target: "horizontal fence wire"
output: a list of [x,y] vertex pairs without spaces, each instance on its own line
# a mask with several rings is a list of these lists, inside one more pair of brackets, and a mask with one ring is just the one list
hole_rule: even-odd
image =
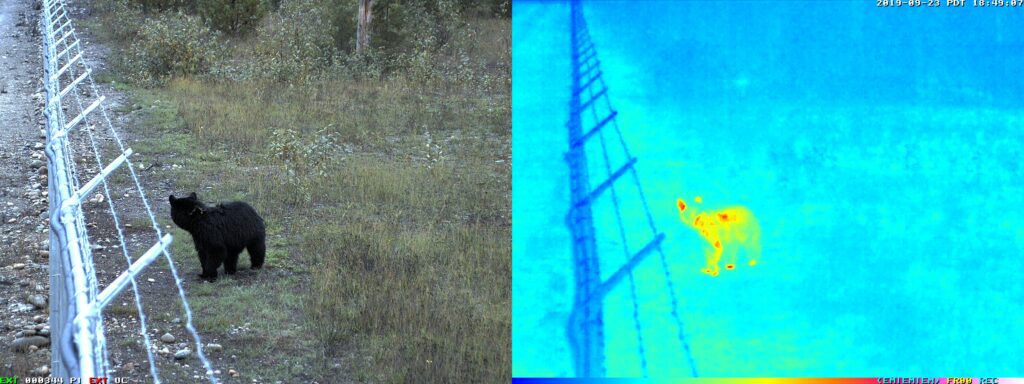
[[[112,123],[105,102],[85,58],[83,46],[69,16],[69,10],[64,0],[43,0],[40,23],[43,41],[45,103],[44,107],[48,184],[50,231],[50,312],[52,347],[51,362],[53,375],[59,377],[81,377],[83,382],[95,377],[109,377],[111,372],[103,323],[103,309],[127,287],[131,287],[139,317],[140,332],[147,351],[150,373],[155,383],[161,382],[155,360],[142,300],[135,277],[161,255],[167,261],[186,315],[186,326],[210,382],[218,383],[211,365],[203,352],[201,339],[193,324],[191,309],[184,292],[182,282],[168,250],[173,236],[162,233],[131,160],[132,150],[127,148]],[[101,291],[96,274],[89,232],[82,204],[95,194],[102,194],[115,230],[119,247],[126,262],[126,269]],[[129,250],[123,224],[125,214],[117,208],[107,180],[111,175],[126,168],[133,184],[134,193],[140,196],[157,242],[133,260]],[[84,149],[99,171],[83,184],[75,151]],[[100,142],[108,138],[116,144],[116,157],[111,161],[105,162]],[[87,146],[76,147],[70,140],[76,137],[88,138]]]

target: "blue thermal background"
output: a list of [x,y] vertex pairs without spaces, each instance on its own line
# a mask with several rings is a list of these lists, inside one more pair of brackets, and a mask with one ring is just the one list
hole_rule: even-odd
[[[1024,376],[1024,258],[1024,171],[1021,166],[1024,117],[1024,8],[974,8],[968,0],[966,7],[877,8],[875,1],[585,1],[583,7],[625,143],[638,159],[637,171],[657,228],[667,236],[663,246],[686,337],[700,376]],[[568,2],[513,2],[513,376],[574,376],[573,359],[565,330],[576,287],[569,230],[564,221],[569,208],[568,133],[571,76]],[[605,367],[609,376],[641,376],[643,360],[651,376],[690,374],[668,303],[666,274],[655,255],[634,270],[639,313],[635,320],[628,284],[622,283],[604,299]],[[709,208],[746,206],[761,222],[763,254],[757,267],[744,266],[714,277],[700,273],[707,244],[693,229],[682,224],[674,201],[701,195]],[[625,261],[614,217],[594,208],[603,276]],[[650,236],[640,208],[624,208],[624,224],[634,251]],[[638,204],[633,193],[619,195],[623,205]],[[592,169],[602,169],[600,158],[591,156]],[[592,186],[607,175],[592,171]]]

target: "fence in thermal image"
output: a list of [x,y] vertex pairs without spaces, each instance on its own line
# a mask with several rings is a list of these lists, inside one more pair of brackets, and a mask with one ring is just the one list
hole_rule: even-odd
[[[574,358],[576,375],[583,377],[601,377],[607,374],[606,364],[610,358],[606,352],[606,341],[610,332],[623,332],[622,327],[606,327],[607,308],[606,299],[612,291],[619,287],[627,288],[632,320],[635,336],[636,354],[630,358],[637,361],[644,376],[648,375],[648,354],[653,353],[646,340],[637,281],[634,275],[635,269],[650,255],[657,254],[664,274],[665,289],[671,306],[668,314],[677,329],[676,336],[692,375],[697,375],[679,311],[679,301],[661,244],[665,236],[657,230],[635,168],[638,159],[631,154],[622,135],[617,119],[618,112],[612,108],[595,46],[589,33],[580,0],[572,0],[570,4],[571,82],[568,129],[569,147],[565,157],[570,169],[571,206],[566,220],[572,236],[576,288],[573,308],[566,328]],[[600,246],[601,242],[622,245],[612,252]],[[599,210],[611,211],[607,220],[595,218]],[[640,236],[639,247],[630,248],[630,240]],[[622,263],[612,262],[620,251],[624,256]],[[600,175],[597,185],[591,185],[591,178]],[[625,208],[631,204],[639,208]]]

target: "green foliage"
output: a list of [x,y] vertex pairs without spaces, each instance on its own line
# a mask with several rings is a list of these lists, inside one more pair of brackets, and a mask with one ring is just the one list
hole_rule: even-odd
[[468,16],[481,17],[488,17],[511,18],[511,0],[455,0],[462,13]]
[[144,16],[141,7],[128,0],[112,0],[98,2],[98,8],[102,16],[103,25],[107,27],[106,32],[111,38],[120,43],[124,43],[134,41],[138,35],[139,27],[144,21]]
[[406,54],[425,49],[440,48],[445,45],[456,31],[465,24],[465,20],[461,18],[460,8],[455,1],[439,0],[435,1],[401,1],[379,2],[372,30],[373,45],[385,51],[389,56],[397,56],[401,54]]
[[[340,74],[359,79],[378,79],[393,73],[426,85],[448,87],[458,84],[471,84],[480,88],[507,87],[510,52],[507,19],[493,19],[510,13],[507,0],[472,1],[468,0],[408,0],[378,1],[375,7],[370,49],[357,55],[354,51],[357,0],[97,0],[113,39],[127,43],[122,66],[130,79],[145,83],[159,83],[171,76],[211,72],[214,77],[236,80],[265,79],[302,82]],[[211,30],[225,32],[231,37],[225,40],[230,51],[222,50]],[[500,74],[488,69],[499,69]]]
[[197,7],[198,14],[204,18],[213,29],[229,33],[236,34],[248,32],[257,22],[263,18],[272,4],[264,0],[233,0],[229,1],[217,0],[198,0]]
[[307,80],[322,69],[330,65],[335,51],[332,37],[329,32],[333,29],[330,18],[324,16],[329,13],[325,2],[314,0],[297,0],[284,2],[279,10],[257,28],[257,40],[252,49],[252,57],[244,74],[244,78],[268,78],[278,80]]
[[354,45],[356,34],[356,16],[358,8],[358,0],[325,0],[326,5],[325,10],[327,12],[325,16],[330,20],[332,29],[329,32],[333,40],[335,48],[342,51],[349,51]]
[[[452,0],[436,0],[432,1],[401,1],[387,2],[383,9],[376,10],[381,17],[374,26],[373,44],[386,57],[390,72],[399,73],[411,80],[436,87],[457,88],[468,85],[484,89],[507,86],[501,80],[507,78],[511,54],[507,20],[497,20],[478,17],[467,17],[467,13],[475,15],[490,13],[483,6],[491,3],[483,3]],[[487,69],[500,69],[498,73]]]
[[138,32],[136,39],[128,49],[121,66],[129,78],[137,82],[146,84],[161,83],[174,76],[200,74],[207,72],[212,63],[216,62],[220,49],[218,34],[205,26],[199,18],[181,13],[166,13],[148,20]]
[[329,126],[318,130],[315,136],[301,135],[298,131],[291,129],[277,129],[271,132],[269,150],[284,166],[284,181],[300,193],[295,195],[297,202],[308,202],[312,199],[313,185],[310,181],[325,177],[336,159],[333,155],[337,150],[337,135],[331,131],[332,126]]
[[173,11],[191,11],[195,9],[196,4],[196,0],[129,0],[141,7],[143,11],[147,13],[172,10]]
[[491,2],[491,10],[495,16],[506,18],[511,18],[511,0],[497,0]]

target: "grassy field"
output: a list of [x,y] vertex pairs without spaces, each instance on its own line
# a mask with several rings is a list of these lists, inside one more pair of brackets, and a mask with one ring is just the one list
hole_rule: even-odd
[[[268,269],[206,284],[194,284],[189,294],[200,333],[224,341],[237,357],[238,370],[270,382],[304,375],[329,381],[337,373],[357,382],[507,382],[510,378],[510,101],[508,65],[495,68],[480,67],[489,85],[472,82],[453,83],[398,73],[366,79],[329,73],[309,81],[229,80],[208,76],[178,76],[157,87],[121,86],[138,108],[136,125],[130,129],[142,165],[160,164],[159,178],[167,178],[179,194],[195,191],[206,201],[247,200],[262,214],[268,226]],[[510,60],[508,19],[483,19],[469,23],[481,41],[466,51],[491,63]],[[175,229],[174,257],[184,266],[197,263],[191,241],[185,232]],[[123,76],[114,71],[103,76],[121,85]],[[268,354],[279,364],[266,365]],[[110,38],[110,45],[126,44]]]

